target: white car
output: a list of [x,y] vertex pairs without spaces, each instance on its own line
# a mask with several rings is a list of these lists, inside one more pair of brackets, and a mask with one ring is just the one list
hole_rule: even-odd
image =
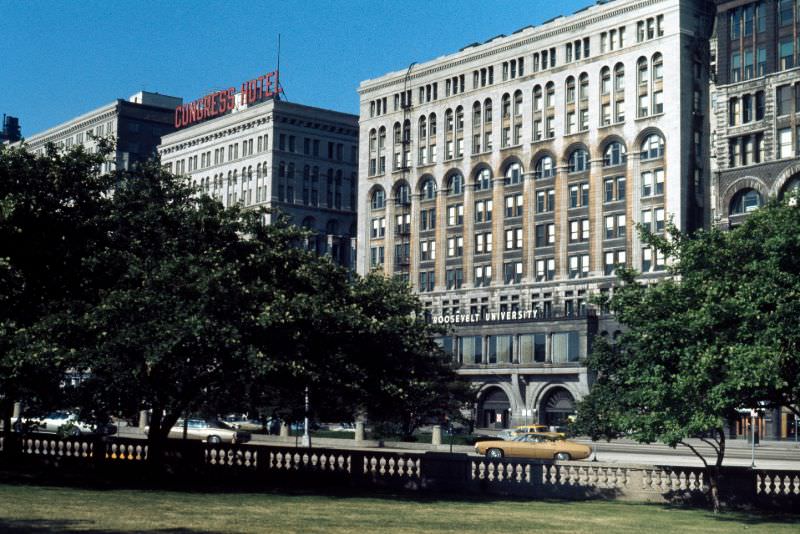
[[56,411],[48,413],[44,418],[31,418],[29,421],[29,426],[34,432],[57,433],[63,428],[63,433],[68,436],[76,437],[85,434],[93,434],[97,433],[108,434],[113,434],[117,431],[115,425],[103,425],[99,426],[80,421],[75,413],[67,411]]

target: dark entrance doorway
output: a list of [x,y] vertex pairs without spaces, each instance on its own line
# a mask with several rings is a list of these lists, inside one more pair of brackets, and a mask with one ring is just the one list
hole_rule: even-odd
[[569,422],[569,417],[576,413],[576,408],[573,396],[565,388],[557,388],[550,391],[541,403],[542,408],[540,412],[544,417],[544,424],[548,426],[566,426]]
[[508,428],[510,421],[510,403],[506,394],[499,388],[493,387],[485,392],[479,406],[478,426],[485,428]]

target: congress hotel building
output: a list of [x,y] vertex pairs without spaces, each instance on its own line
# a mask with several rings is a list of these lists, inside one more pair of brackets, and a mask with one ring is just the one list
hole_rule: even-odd
[[596,336],[615,336],[614,320],[587,304],[590,294],[613,291],[615,268],[623,264],[638,269],[643,280],[657,279],[664,271],[664,259],[641,243],[635,227],[639,223],[659,233],[671,218],[679,228],[692,229],[708,223],[708,52],[714,10],[706,2],[682,0],[619,0],[599,3],[575,13],[466,46],[457,52],[360,83],[360,123],[357,249],[357,270],[364,273],[375,269],[407,279],[421,298],[432,319],[450,327],[442,342],[460,363],[460,373],[480,386],[475,415],[477,427],[502,427],[530,422],[560,425],[574,412],[575,401],[587,393],[592,379],[584,363]]

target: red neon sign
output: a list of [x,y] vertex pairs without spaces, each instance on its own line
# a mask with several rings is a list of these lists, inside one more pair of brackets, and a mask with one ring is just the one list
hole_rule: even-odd
[[[190,103],[176,107],[174,123],[176,128],[184,127],[206,119],[224,114],[234,109],[236,89],[232,87],[205,96]],[[252,104],[276,95],[280,92],[278,71],[273,71],[254,79],[243,82],[240,91],[242,104]]]

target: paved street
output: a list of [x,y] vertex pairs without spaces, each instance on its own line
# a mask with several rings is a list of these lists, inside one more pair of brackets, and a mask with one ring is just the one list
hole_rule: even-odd
[[[596,451],[598,461],[630,464],[677,465],[697,467],[702,466],[701,461],[685,447],[671,448],[662,444],[640,444],[625,440],[609,442],[592,442],[586,439],[576,439],[576,441],[591,445]],[[800,470],[800,445],[794,442],[764,441],[755,448],[756,468],[771,469],[789,469]],[[751,466],[751,449],[749,444],[741,440],[726,441],[726,451],[724,466]],[[318,447],[377,450],[373,441],[361,446],[357,446],[352,440],[322,439],[312,439],[312,444]],[[252,444],[262,444],[294,446],[295,442],[294,436],[290,439],[254,434]],[[381,447],[381,451],[392,452],[424,451],[433,449],[418,443],[405,445],[392,442],[390,447]],[[121,437],[143,438],[140,429],[123,427],[118,430]],[[466,446],[453,446],[453,452],[473,454],[473,448]],[[697,440],[691,440],[692,445],[705,452],[710,452],[710,448]],[[446,445],[437,450],[450,450]]]

